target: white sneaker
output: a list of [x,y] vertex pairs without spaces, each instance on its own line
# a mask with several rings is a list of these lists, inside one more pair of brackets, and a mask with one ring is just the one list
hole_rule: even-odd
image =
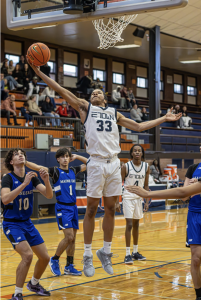
[[32,127],[33,123],[32,121],[28,123],[30,124],[28,125],[31,125]]
[[25,126],[28,127],[28,123],[25,123]]
[[19,88],[23,87],[23,85],[18,83],[17,86],[17,88]]
[[50,123],[48,122],[46,122],[46,126],[50,126]]
[[177,128],[180,128],[180,126],[177,126]]

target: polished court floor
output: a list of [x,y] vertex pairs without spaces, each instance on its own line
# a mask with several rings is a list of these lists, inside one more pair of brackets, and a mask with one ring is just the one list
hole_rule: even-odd
[[[96,250],[102,247],[103,242],[101,226],[102,222],[102,218],[96,220],[96,228],[93,240],[93,249],[95,272],[95,276],[89,279],[83,275],[78,277],[63,275],[60,277],[53,276],[48,265],[40,283],[53,293],[47,298],[51,300],[68,299],[98,300],[107,299],[134,299],[138,300],[169,299],[174,300],[195,299],[194,290],[190,272],[190,250],[185,247],[186,230],[187,208],[182,208],[175,210],[145,213],[140,225],[139,251],[148,259],[142,262],[136,261],[132,266],[128,266],[123,263],[125,255],[125,239],[124,235],[125,225],[124,217],[117,217],[115,221],[115,227],[112,250],[115,255],[113,262],[114,275],[110,276],[103,270],[99,261],[96,255]],[[20,259],[17,253],[13,250],[11,245],[2,233],[1,238],[1,299],[10,299],[15,287],[15,271]],[[56,222],[36,225],[45,241],[50,255],[54,255],[58,242],[64,237],[58,231]],[[80,221],[80,230],[77,235],[75,258],[75,264],[78,270],[82,270],[83,242],[83,230],[82,221]],[[26,300],[44,299],[44,297],[32,295],[24,285],[23,294]],[[35,255],[27,278],[27,282],[32,277],[34,265],[36,261]],[[62,272],[66,262],[66,254],[64,253],[60,260]]]

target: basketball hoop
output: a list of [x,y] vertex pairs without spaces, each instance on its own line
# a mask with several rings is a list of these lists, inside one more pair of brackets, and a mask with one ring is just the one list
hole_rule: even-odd
[[100,40],[100,44],[99,49],[107,49],[111,47],[114,47],[117,42],[121,42],[125,41],[121,37],[123,31],[128,25],[130,23],[136,19],[137,15],[138,14],[133,15],[127,15],[119,17],[116,18],[118,19],[110,18],[106,25],[105,22],[104,24],[105,19],[100,19],[92,21],[97,32]]

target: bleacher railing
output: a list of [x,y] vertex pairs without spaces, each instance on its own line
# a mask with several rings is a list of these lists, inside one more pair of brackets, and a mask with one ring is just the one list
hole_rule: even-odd
[[19,147],[27,149],[35,147],[35,134],[43,133],[47,133],[54,138],[65,138],[70,137],[76,142],[80,142],[79,145],[83,145],[83,134],[82,127],[80,119],[72,118],[57,118],[60,120],[59,125],[52,126],[52,121],[54,125],[54,117],[40,116],[33,116],[33,125],[35,120],[37,121],[37,126],[31,126],[27,127],[23,126],[19,127],[15,126],[11,126],[1,125],[1,148],[8,148]]

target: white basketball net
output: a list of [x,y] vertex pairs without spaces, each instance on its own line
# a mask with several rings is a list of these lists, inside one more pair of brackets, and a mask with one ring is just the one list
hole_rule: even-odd
[[97,30],[100,41],[100,46],[97,48],[103,49],[107,49],[110,47],[114,47],[117,42],[121,42],[125,41],[121,37],[123,31],[128,25],[130,23],[137,17],[137,14],[133,15],[129,15],[118,17],[116,18],[118,19],[109,18],[108,24],[104,24],[104,21],[106,21],[106,19],[100,19],[92,21],[96,30]]

